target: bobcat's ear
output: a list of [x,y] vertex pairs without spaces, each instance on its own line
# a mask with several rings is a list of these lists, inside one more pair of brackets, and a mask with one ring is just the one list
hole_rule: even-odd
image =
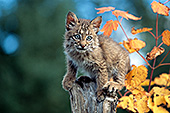
[[100,17],[97,17],[91,21],[91,23],[93,26],[94,31],[97,33],[99,32],[99,28],[101,24],[102,20],[102,16],[98,16]]
[[67,30],[71,30],[77,23],[78,22],[78,18],[76,16],[73,12],[69,12],[67,15],[66,22],[66,28]]

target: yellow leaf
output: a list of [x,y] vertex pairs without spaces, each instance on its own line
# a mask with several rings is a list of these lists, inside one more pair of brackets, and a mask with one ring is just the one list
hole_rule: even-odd
[[153,104],[152,99],[153,98],[149,97],[148,102],[148,106],[153,112],[154,102]]
[[158,94],[154,94],[154,105],[159,105],[163,103],[165,106],[166,104],[166,100],[165,102],[164,96],[162,96]]
[[167,95],[163,97],[165,98],[165,99],[168,104],[167,107],[170,108],[170,95]]
[[170,86],[170,74],[169,74],[164,73],[159,76],[161,77],[157,77],[154,79],[154,83],[158,85]]
[[161,107],[154,106],[153,108],[153,112],[156,113],[169,113],[166,109],[160,106]]
[[[137,38],[133,39],[129,39],[129,41],[123,41],[123,46],[124,46],[126,50],[128,50],[129,53],[134,53],[132,52],[138,51],[144,47],[146,46],[145,42],[142,41],[137,39]],[[122,44],[121,42],[120,44]]]
[[148,97],[147,96],[143,96],[143,97],[137,100],[136,101],[134,105],[135,105],[135,109],[140,113],[143,113],[151,111],[150,110],[148,106],[147,105]]
[[[141,82],[141,86],[148,86],[149,85],[149,81],[151,80],[147,79],[142,83]],[[151,85],[154,85],[154,81],[151,81]]]
[[165,30],[162,34],[162,39],[163,43],[167,45],[168,46],[170,46],[170,31],[169,30]]
[[123,41],[123,46],[124,46],[126,50],[128,50],[129,53],[132,53],[136,51],[136,50],[131,47],[129,43],[129,41]]
[[131,87],[127,87],[127,89],[131,91],[133,95],[134,94],[137,95],[138,94],[145,95],[145,93],[144,88],[139,85],[140,86],[133,87],[135,86]]
[[169,11],[170,9],[166,6],[163,4],[159,3],[155,1],[154,1],[151,3],[151,7],[154,13],[157,13],[162,15],[169,16]]
[[151,28],[147,28],[145,27],[140,29],[136,29],[133,27],[132,26],[131,33],[134,35],[142,32],[151,31],[153,29]]
[[153,94],[157,94],[161,96],[170,95],[170,91],[167,89],[163,87],[162,88],[158,87],[153,87],[151,91],[150,92],[151,96]]
[[156,102],[152,102],[152,98],[150,97],[149,96],[148,103],[148,107],[155,113],[169,113],[167,110],[162,107],[158,107],[155,103]]
[[146,43],[144,41],[138,40],[136,37],[134,40],[130,40],[130,44],[131,48],[138,50],[139,50],[146,46]]
[[117,107],[120,108],[131,110],[131,111],[136,112],[135,108],[134,110],[133,99],[133,95],[128,95],[130,96],[124,96],[119,99],[119,103],[118,103]]
[[147,76],[148,72],[147,68],[144,66],[143,65],[136,67],[137,66],[133,66],[133,70],[129,72],[126,76],[127,81],[127,85],[129,85],[133,87],[137,87],[143,82],[144,82]]

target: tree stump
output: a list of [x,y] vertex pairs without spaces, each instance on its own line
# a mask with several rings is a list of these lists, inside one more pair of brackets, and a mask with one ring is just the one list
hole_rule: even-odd
[[111,95],[110,94],[105,97],[104,101],[100,102],[97,102],[96,97],[96,88],[97,86],[95,81],[86,76],[81,76],[73,85],[69,92],[70,95],[71,107],[73,113],[116,113],[116,108],[118,99],[117,94],[116,92]]

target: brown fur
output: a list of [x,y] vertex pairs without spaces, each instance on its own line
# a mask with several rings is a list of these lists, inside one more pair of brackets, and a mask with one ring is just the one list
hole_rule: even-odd
[[[124,85],[125,75],[130,69],[130,61],[129,57],[128,52],[124,50],[121,46],[110,38],[106,36],[102,35],[97,35],[97,33],[101,24],[103,18],[99,17],[98,17],[91,21],[90,20],[82,19],[78,19],[74,13],[70,12],[67,14],[66,27],[67,30],[65,34],[65,36],[64,47],[67,60],[67,72],[63,80],[63,88],[67,90],[71,89],[72,85],[75,81],[78,68],[82,69],[90,75],[90,77],[95,79],[97,83],[97,96],[100,101],[100,96],[102,96],[102,89],[108,87],[111,89],[115,88],[121,90]],[[112,77],[114,81],[109,81]]]

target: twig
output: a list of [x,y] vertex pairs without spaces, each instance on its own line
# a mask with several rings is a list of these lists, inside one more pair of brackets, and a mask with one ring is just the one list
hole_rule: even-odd
[[122,95],[120,91],[118,91],[118,93],[122,98]]
[[162,35],[162,34],[158,36],[158,40]]
[[127,39],[129,42],[129,39],[125,31],[118,18],[119,17],[116,17],[119,22],[119,24],[121,28]]
[[123,95],[125,96],[129,93],[131,92],[129,91],[128,91]]
[[158,46],[159,48],[163,43],[163,42]]
[[158,65],[153,69],[155,69],[162,65],[161,63],[163,62],[170,52],[170,49],[168,52]]
[[156,40],[156,36],[150,31],[147,31],[153,36]]
[[[153,66],[151,67],[153,67],[151,71],[150,79],[149,84],[148,93],[150,90],[151,84],[153,73],[155,68],[154,68],[156,61],[156,57],[153,62]],[[157,43],[158,37],[158,14],[157,12],[156,19],[156,47],[157,45],[158,41]],[[160,0],[159,1],[160,3]]]
[[142,58],[147,64],[152,70],[153,68],[148,62],[139,52],[140,51],[136,51]]
[[155,62],[156,62],[156,58],[155,58],[153,63],[153,67],[151,71],[151,74],[149,84],[148,93],[150,91],[151,83],[154,70]]
[[156,46],[157,46],[158,34],[158,14],[157,12],[156,21]]
[[170,65],[170,63],[165,63],[161,64],[157,67],[153,68],[155,69],[161,66]]
[[163,3],[164,4],[165,4],[169,2],[170,0],[168,0]]

